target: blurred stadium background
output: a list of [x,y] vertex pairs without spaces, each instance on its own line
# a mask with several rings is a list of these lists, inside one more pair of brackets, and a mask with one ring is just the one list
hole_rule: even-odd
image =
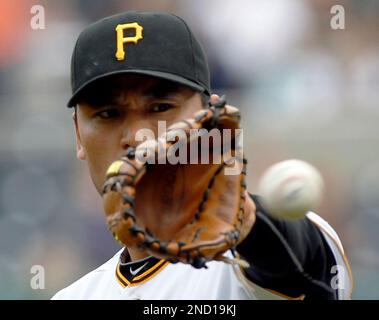
[[[327,185],[326,197],[318,211],[339,233],[352,266],[355,279],[354,299],[379,299],[379,107],[379,1],[281,0],[159,0],[153,1],[131,0],[78,0],[74,1],[0,0],[0,299],[48,299],[56,292],[109,259],[119,248],[107,231],[100,199],[91,183],[86,166],[76,159],[71,113],[65,106],[70,95],[69,74],[71,53],[77,36],[84,26],[104,16],[126,10],[160,10],[173,12],[186,19],[201,40],[208,54],[211,66],[213,92],[227,93],[229,102],[241,108],[243,115],[245,151],[249,160],[248,175],[249,191],[255,193],[259,177],[270,164],[289,158],[298,158],[308,161],[321,170]],[[346,30],[332,30],[330,26],[330,7],[336,4],[344,5]],[[45,8],[46,30],[34,30],[30,27],[31,7],[37,3]],[[30,285],[32,265],[43,265],[46,273],[45,290],[33,290]]]

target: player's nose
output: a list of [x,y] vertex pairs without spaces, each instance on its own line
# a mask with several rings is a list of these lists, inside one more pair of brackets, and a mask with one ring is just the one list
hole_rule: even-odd
[[124,128],[122,132],[122,136],[120,141],[120,145],[123,150],[125,150],[131,146],[134,147],[136,147],[136,141],[135,139],[136,129],[132,127],[127,127],[129,128]]
[[131,146],[136,147],[144,140],[140,138],[146,136],[146,131],[152,132],[151,131],[143,120],[139,119],[129,119],[124,125],[123,127],[121,140],[120,141],[120,145],[123,150],[125,150]]

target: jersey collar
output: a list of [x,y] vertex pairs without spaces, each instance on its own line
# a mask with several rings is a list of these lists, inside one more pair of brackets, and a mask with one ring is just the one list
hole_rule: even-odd
[[130,257],[128,253],[126,247],[121,255],[118,263],[116,269],[116,277],[118,281],[123,287],[139,285],[151,279],[162,270],[170,263],[162,259],[158,259],[152,256],[146,257],[146,258],[131,262]]

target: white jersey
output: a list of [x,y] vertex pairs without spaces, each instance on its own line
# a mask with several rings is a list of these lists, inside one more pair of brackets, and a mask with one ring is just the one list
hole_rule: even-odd
[[[52,299],[127,299],[160,300],[180,299],[191,300],[230,300],[283,299],[288,298],[272,291],[263,289],[246,278],[239,266],[217,261],[207,263],[208,268],[196,269],[190,265],[179,263],[173,264],[166,261],[150,257],[141,260],[123,264],[120,260],[121,250],[116,255],[103,265],[83,277],[68,287],[58,292]],[[339,287],[338,294],[338,299],[347,299],[351,296],[352,286],[351,273],[340,241],[334,230],[320,217],[313,213],[308,213],[308,218],[318,226],[331,249],[340,268],[336,271],[340,277],[338,283]],[[227,256],[231,257],[231,252],[226,252]]]

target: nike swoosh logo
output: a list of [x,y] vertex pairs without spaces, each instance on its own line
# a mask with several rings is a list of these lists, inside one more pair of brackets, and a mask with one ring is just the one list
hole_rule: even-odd
[[132,275],[134,276],[147,265],[147,261],[145,264],[138,268],[133,271],[131,267],[130,268],[129,270]]

